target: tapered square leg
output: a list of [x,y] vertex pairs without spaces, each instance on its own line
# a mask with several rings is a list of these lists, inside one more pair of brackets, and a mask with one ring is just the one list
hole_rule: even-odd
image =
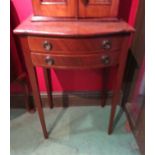
[[110,118],[109,123],[108,134],[111,134],[113,130],[113,124],[115,116],[115,115],[117,104],[119,100],[119,94],[117,93],[115,93],[113,97],[111,109]]
[[47,92],[48,102],[48,106],[51,108],[53,108],[53,101],[51,91],[52,93],[51,80],[50,69],[43,68],[45,69],[43,69],[44,75],[46,88]]
[[27,70],[29,76],[30,84],[31,82],[32,91],[34,99],[34,101],[36,108],[38,112],[39,117],[43,132],[45,138],[47,139],[48,137],[48,135],[45,122],[44,115],[43,111],[42,106],[40,95],[38,87],[38,84],[36,72],[35,68],[32,63],[30,53],[28,44],[27,37],[21,37],[20,39],[22,47],[23,47],[24,58],[26,63],[25,62]]
[[106,104],[107,96],[108,89],[107,86],[108,88],[107,84],[109,81],[108,77],[109,75],[109,69],[105,68],[103,72],[104,80],[103,79],[104,83],[104,89],[102,93],[101,107],[102,106],[103,108]]
[[122,49],[120,52],[119,59],[119,63],[117,68],[116,79],[113,79],[116,81],[115,84],[113,92],[112,104],[111,105],[111,111],[110,115],[109,124],[108,133],[111,134],[113,130],[113,126],[115,115],[116,109],[116,105],[117,107],[119,100],[120,102],[120,92],[122,85],[123,78],[125,66],[126,60],[127,59],[128,47],[129,43],[128,45],[129,37],[127,36],[125,37],[124,37]]

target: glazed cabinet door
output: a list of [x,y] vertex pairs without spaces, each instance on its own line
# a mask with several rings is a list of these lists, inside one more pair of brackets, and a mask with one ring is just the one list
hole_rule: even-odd
[[34,13],[35,16],[39,16],[54,17],[76,17],[77,15],[77,0],[32,0],[33,7]]
[[84,18],[88,17],[88,18],[92,17],[93,18],[98,17],[102,18],[107,17],[116,17],[117,15],[118,10],[119,0],[79,0],[79,17]]

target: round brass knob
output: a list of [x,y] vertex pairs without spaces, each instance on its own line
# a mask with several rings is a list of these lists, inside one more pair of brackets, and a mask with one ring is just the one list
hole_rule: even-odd
[[54,59],[53,61],[52,57],[48,56],[45,57],[45,62],[49,65],[53,65],[54,63]]
[[112,44],[110,40],[103,40],[102,45],[103,49],[107,50],[111,49]]
[[43,46],[46,51],[50,51],[52,48],[52,44],[47,41],[44,41]]
[[110,57],[108,56],[102,56],[101,61],[102,59],[103,64],[107,65],[110,64]]

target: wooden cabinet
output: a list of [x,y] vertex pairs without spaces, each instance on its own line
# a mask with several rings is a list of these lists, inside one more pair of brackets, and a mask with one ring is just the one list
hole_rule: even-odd
[[[35,69],[36,66],[41,66],[44,70],[45,81],[47,89],[48,99],[50,107],[53,107],[51,95],[51,90],[49,88],[50,83],[47,70],[50,68],[59,69],[91,69],[102,68],[112,66],[117,66],[117,69],[114,89],[110,116],[109,123],[108,133],[111,134],[113,129],[113,125],[116,107],[120,99],[120,92],[128,50],[129,45],[128,45],[131,34],[135,30],[125,22],[117,19],[113,20],[117,15],[119,0],[32,0],[33,2],[34,14],[33,19],[31,17],[27,19],[16,28],[14,32],[19,35],[28,72],[32,88],[35,104],[37,108],[45,139],[48,138],[48,134],[44,118],[37,80]],[[105,96],[103,93],[103,100],[101,106],[105,105]],[[105,20],[97,20],[103,18]],[[32,21],[34,18],[36,22]]]
[[112,17],[116,17],[117,15],[119,0],[31,0],[33,1],[34,15],[37,16],[48,17],[57,18],[55,17],[63,18],[61,17],[74,18],[99,18]]

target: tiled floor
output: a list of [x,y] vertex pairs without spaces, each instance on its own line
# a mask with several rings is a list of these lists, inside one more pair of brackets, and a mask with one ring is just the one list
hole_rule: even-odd
[[108,122],[109,118],[110,107],[106,106],[105,108],[97,107],[72,107],[65,109],[60,108],[48,109],[44,109],[48,131],[50,132],[49,139],[45,140],[43,137],[41,127],[38,118],[37,113],[33,114],[25,113],[21,110],[15,110],[11,111],[11,155],[139,155],[139,151],[136,143],[134,138],[132,134],[127,132],[124,127],[126,119],[124,113],[122,114],[118,106],[117,110],[116,125],[113,134],[109,136],[107,133]]

